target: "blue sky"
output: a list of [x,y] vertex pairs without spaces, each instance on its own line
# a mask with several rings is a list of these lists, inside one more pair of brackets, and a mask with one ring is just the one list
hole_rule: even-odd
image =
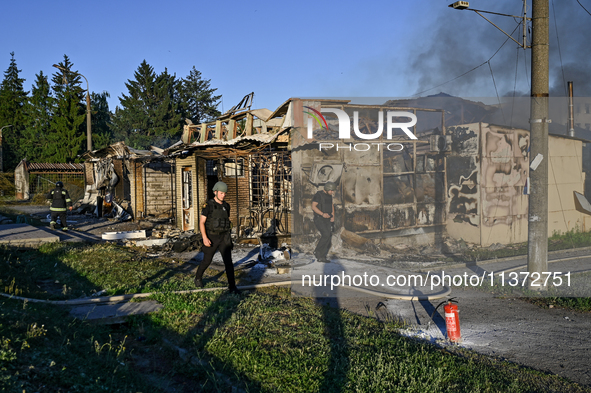
[[[452,1],[430,0],[360,2],[356,1],[322,2],[303,1],[293,2],[261,1],[242,2],[158,1],[23,1],[3,3],[0,27],[0,69],[3,73],[8,67],[13,50],[27,90],[31,89],[36,73],[54,74],[52,64],[61,62],[65,53],[74,64],[74,69],[86,76],[93,92],[109,91],[111,111],[119,104],[118,97],[127,92],[125,84],[144,59],[159,73],[165,70],[180,77],[186,77],[193,66],[223,95],[223,111],[238,103],[243,96],[254,90],[254,107],[274,109],[289,97],[340,97],[363,96],[406,97],[452,79],[487,60],[506,41],[504,35],[473,12],[452,10],[446,6]],[[470,97],[493,97],[515,89],[523,93],[529,90],[526,51],[516,49],[516,45],[507,42],[490,63],[455,81],[422,94],[435,94],[441,91]],[[558,25],[563,64],[570,60],[575,70],[583,39],[589,36],[591,18],[572,0],[554,0],[569,6],[556,9]],[[470,7],[514,14],[521,13],[521,0],[489,1],[470,1]],[[511,31],[516,24],[512,18],[490,17]],[[552,66],[558,67],[558,56],[553,55]],[[551,38],[556,33],[551,22]]]

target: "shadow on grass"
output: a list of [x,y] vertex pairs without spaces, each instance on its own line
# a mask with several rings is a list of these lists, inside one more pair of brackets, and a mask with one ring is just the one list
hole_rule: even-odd
[[344,391],[347,385],[348,377],[350,366],[349,356],[350,348],[345,336],[344,325],[339,310],[325,304],[322,309],[326,335],[329,341],[328,367],[324,375],[322,383],[318,392],[340,392]]
[[[225,360],[215,351],[211,352],[210,344],[219,349],[220,331],[224,331],[225,325],[243,317],[245,311],[241,304],[254,294],[244,291],[239,295],[230,294],[226,289],[221,289],[222,293],[212,300],[210,295],[199,295],[198,299],[186,300],[190,302],[204,302],[208,303],[203,311],[193,315],[198,316],[185,335],[170,331],[166,333],[172,335],[174,341],[179,342],[184,347],[192,348],[195,352],[187,373],[197,373],[202,379],[201,390],[206,391],[226,391],[230,386],[234,389],[236,384],[248,391],[269,390],[252,377],[253,370],[241,371],[249,368],[237,367],[244,358],[251,356],[257,357],[261,353],[265,353],[268,337],[274,335],[266,331],[262,324],[261,337],[256,348],[246,349],[242,346],[243,342],[236,338],[232,345],[237,345],[246,352],[237,356],[230,356],[231,360]],[[338,299],[330,298],[328,303],[321,308],[322,316],[323,336],[327,340],[326,369],[319,380],[311,384],[319,387],[313,391],[324,392],[341,392],[346,390],[350,365],[349,357],[350,349],[345,332],[345,324],[338,306]],[[257,269],[249,276],[250,284],[261,283],[263,276],[263,269]],[[213,277],[209,276],[206,282],[213,282],[225,273],[220,271]],[[315,300],[319,302],[327,299],[323,293],[318,292]],[[252,331],[245,335],[251,340]],[[234,264],[238,265],[244,262],[244,258]],[[247,258],[257,252],[252,250]],[[233,351],[226,347],[226,351]]]
[[3,266],[0,276],[1,288],[4,292],[12,295],[28,297],[39,299],[60,300],[83,296],[98,288],[93,282],[62,262],[62,257],[68,252],[66,247],[81,247],[80,245],[74,246],[67,246],[58,243],[44,245],[39,250],[0,245],[0,260]]
[[[340,306],[339,299],[336,291],[329,291],[323,286],[314,288],[314,298],[315,302],[322,305],[322,313],[324,329],[324,334],[328,341],[328,355],[327,369],[324,373],[318,392],[341,392],[346,389],[350,367],[349,354],[350,356],[350,348],[346,338],[344,324],[340,310]],[[323,264],[323,269],[322,274],[332,274],[329,264]]]

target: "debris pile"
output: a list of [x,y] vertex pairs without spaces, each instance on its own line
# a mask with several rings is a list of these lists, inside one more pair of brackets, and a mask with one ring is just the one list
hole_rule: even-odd
[[10,218],[0,215],[0,225],[7,224],[11,224],[14,222]]
[[267,244],[262,244],[259,251],[259,261],[271,262],[280,261],[285,261],[291,259],[291,250],[288,248],[286,243],[283,243],[281,248],[277,249],[273,249]]
[[[179,229],[171,225],[160,225],[153,228],[149,237],[144,237],[140,239],[136,238],[125,238],[124,236],[120,239],[128,246],[135,246],[149,248],[153,251],[170,252],[178,253],[195,250],[200,248],[202,244],[201,237],[193,231],[189,231],[183,232]],[[122,235],[127,232],[121,232]]]

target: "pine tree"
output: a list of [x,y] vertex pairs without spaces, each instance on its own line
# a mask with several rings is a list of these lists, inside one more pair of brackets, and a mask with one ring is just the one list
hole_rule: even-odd
[[181,99],[184,106],[184,114],[186,118],[191,120],[193,124],[198,124],[210,121],[222,114],[217,109],[220,103],[221,95],[214,95],[216,88],[211,88],[211,80],[206,80],[202,79],[200,70],[199,72],[194,65],[187,78],[182,81]]
[[105,91],[99,94],[93,92],[91,95],[91,121],[92,133],[93,149],[99,149],[107,146],[113,141],[113,135],[111,127],[112,122],[107,100],[110,96],[108,92]]
[[180,81],[166,71],[157,76],[153,68],[144,60],[134,74],[135,80],[129,80],[126,84],[129,94],[123,94],[120,98],[121,108],[117,105],[113,119],[114,140],[123,140],[130,146],[135,148],[144,149],[152,145],[159,145],[163,146],[171,141],[179,138],[181,133],[182,113],[180,107],[180,98],[179,91]]
[[147,108],[153,107],[153,92],[155,89],[155,84],[156,76],[152,67],[144,60],[134,73],[135,81],[129,80],[125,84],[129,93],[128,95],[124,94],[119,98],[121,107],[117,106],[113,117],[113,125],[115,140],[122,140],[128,145],[135,148],[143,148],[149,144],[149,134],[151,126]]
[[180,80],[177,80],[175,75],[170,75],[166,68],[165,71],[158,76],[156,80],[156,92],[157,102],[154,108],[154,132],[155,140],[151,143],[160,146],[164,146],[169,145],[177,141],[181,135],[182,125],[181,127],[182,117],[180,99]]
[[51,88],[47,78],[42,71],[36,75],[35,85],[32,87],[31,96],[24,108],[25,120],[25,128],[23,132],[23,137],[20,144],[22,149],[23,156],[30,162],[47,162],[49,158],[47,154],[48,135],[49,135],[51,128],[52,117],[54,109],[55,101],[51,95]]
[[0,86],[0,128],[6,126],[11,125],[11,127],[5,127],[2,135],[3,161],[3,170],[13,170],[18,164],[22,158],[22,152],[20,146],[20,142],[24,128],[24,118],[23,109],[27,100],[27,94],[29,93],[24,91],[23,86],[25,79],[19,78],[19,74],[22,70],[18,69],[14,56],[14,52],[11,52],[11,59],[9,67],[4,74],[4,78]]
[[47,153],[49,162],[71,162],[76,160],[78,155],[84,151],[83,143],[86,139],[86,131],[84,126],[86,117],[83,90],[80,86],[81,82],[80,76],[76,71],[72,71],[72,64],[67,56],[64,54],[64,61],[58,64],[61,68],[53,76],[52,81],[53,85],[52,88],[55,94],[56,104],[54,115],[51,124],[51,130],[48,136]]

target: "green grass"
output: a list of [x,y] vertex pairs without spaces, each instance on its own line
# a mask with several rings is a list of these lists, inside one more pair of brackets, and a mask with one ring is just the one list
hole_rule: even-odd
[[[442,260],[449,262],[472,262],[517,256],[527,255],[528,247],[527,242],[512,244],[497,250],[491,250],[487,247],[467,248],[460,251],[455,254]],[[591,232],[585,232],[581,231],[577,228],[565,233],[555,233],[548,240],[548,251],[553,251],[585,247],[591,247]]]
[[180,265],[169,259],[149,258],[143,250],[122,247],[112,244],[91,245],[79,243],[48,243],[35,250],[22,250],[0,247],[0,260],[7,261],[0,276],[0,288],[7,293],[18,295],[25,294],[31,297],[55,300],[62,300],[89,296],[101,290],[105,290],[107,295],[118,295],[131,293],[193,289],[192,284],[186,275],[176,270]]
[[[152,297],[165,306],[159,313],[132,317],[123,325],[100,325],[73,319],[63,307],[0,298],[0,390],[10,392],[167,392],[228,391],[267,392],[527,392],[562,391],[587,392],[591,390],[557,377],[454,347],[444,348],[400,336],[398,324],[358,315],[334,308],[320,306],[311,299],[292,296],[288,288],[267,288],[237,296],[224,291],[175,295],[172,291],[192,288],[191,277],[181,265],[166,258],[150,258],[139,250],[111,245],[73,245],[53,244],[34,250],[0,249],[0,278],[5,291],[23,296],[58,299],[77,298],[105,288],[109,294],[162,291]],[[223,284],[215,271],[209,271],[208,286]]]
[[127,355],[125,336],[117,335],[101,326],[96,326],[71,318],[65,309],[57,306],[24,303],[0,298],[0,391],[13,392],[122,392],[151,391],[150,387],[125,363]]
[[[591,312],[591,299],[589,295],[589,281],[591,274],[587,273],[572,274],[572,282],[570,288],[564,285],[558,290],[551,288],[549,293],[534,292],[512,287],[506,284],[502,286],[497,283],[492,287],[474,287],[474,289],[489,291],[502,296],[520,296],[525,300],[545,308],[551,306],[581,312]],[[527,255],[528,250],[527,243],[518,243],[495,251],[484,248],[466,249],[450,258],[446,258],[445,261],[475,262],[507,257]],[[586,247],[591,247],[591,232],[584,232],[577,228],[565,233],[555,233],[548,240],[548,251],[553,251]]]
[[591,312],[591,298],[562,297],[545,297],[543,298],[528,298],[527,300],[542,307],[547,309],[551,307],[577,311],[582,312]]

